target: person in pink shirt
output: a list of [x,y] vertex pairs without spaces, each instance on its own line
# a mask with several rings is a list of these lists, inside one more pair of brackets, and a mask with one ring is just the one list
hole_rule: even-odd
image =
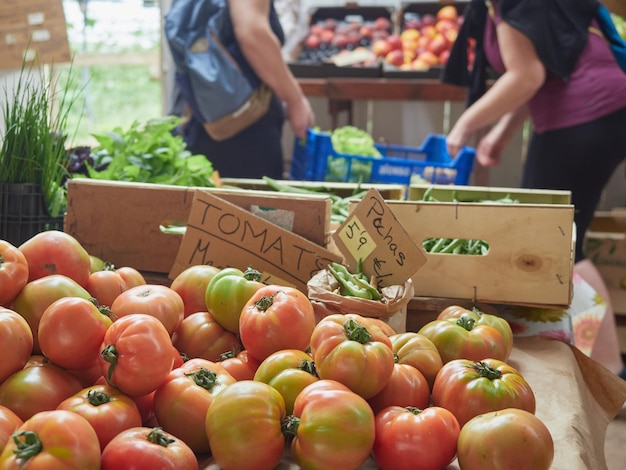
[[[485,167],[499,165],[502,152],[520,125],[530,118],[533,130],[524,164],[521,187],[537,189],[570,190],[575,211],[576,234],[575,271],[607,301],[607,311],[590,357],[626,379],[616,331],[615,319],[606,287],[596,268],[583,252],[584,238],[605,187],[616,169],[626,157],[626,73],[620,68],[595,20],[599,4],[597,0],[472,0],[465,13],[465,21],[442,76],[443,81],[469,87],[468,105],[447,136],[447,149],[453,157],[478,132],[483,133],[476,147],[476,160]],[[476,48],[476,60],[468,67],[466,42],[470,37]],[[499,77],[487,88],[485,71],[490,66]]]

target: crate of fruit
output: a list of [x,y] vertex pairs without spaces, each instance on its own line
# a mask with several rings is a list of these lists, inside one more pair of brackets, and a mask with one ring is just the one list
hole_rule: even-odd
[[352,126],[345,126],[330,132],[321,132],[310,128],[305,139],[296,139],[291,165],[290,178],[299,180],[399,184],[425,183],[467,185],[473,169],[476,151],[470,147],[464,147],[456,158],[451,158],[446,149],[445,136],[434,134],[429,134],[419,148],[375,143],[368,133]]

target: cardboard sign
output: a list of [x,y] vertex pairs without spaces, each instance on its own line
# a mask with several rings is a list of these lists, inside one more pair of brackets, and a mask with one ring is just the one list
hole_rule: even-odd
[[24,63],[32,62],[52,64],[70,62],[71,58],[67,35],[67,27],[63,8],[62,0],[23,0],[15,1],[1,0],[0,5],[0,69],[20,69]]
[[417,272],[426,261],[425,255],[421,247],[417,245],[397,219],[380,194],[376,189],[372,188],[365,195],[348,218],[333,234],[333,238],[337,246],[347,259],[349,267],[354,271],[360,258],[363,272],[369,277],[373,276],[380,287],[403,284]]
[[187,228],[169,277],[173,279],[187,267],[198,264],[207,264],[222,268],[230,266],[243,270],[251,266],[264,274],[263,282],[293,286],[307,293],[307,283],[316,272],[324,268],[331,262],[341,262],[341,257],[306,239],[290,232],[206,191],[196,190],[187,224]]

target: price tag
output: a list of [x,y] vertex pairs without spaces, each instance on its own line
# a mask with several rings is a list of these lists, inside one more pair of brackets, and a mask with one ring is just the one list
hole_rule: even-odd
[[362,264],[362,270],[369,277],[374,277],[380,287],[403,284],[417,272],[426,261],[426,257],[421,247],[417,245],[397,219],[378,191],[373,187],[366,194],[346,221],[332,235],[338,248],[344,256],[350,269],[356,271],[359,260]]

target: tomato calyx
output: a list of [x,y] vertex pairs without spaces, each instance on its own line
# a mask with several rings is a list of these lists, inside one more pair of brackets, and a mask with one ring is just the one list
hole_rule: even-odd
[[405,409],[415,415],[416,415],[420,414],[423,410],[423,409],[416,407],[410,406],[406,406]]
[[476,322],[475,319],[466,316],[462,316],[455,320],[456,324],[461,327],[468,331],[471,331],[474,327]]
[[276,293],[270,296],[263,295],[259,300],[254,303],[255,308],[263,312],[267,311],[273,304]]
[[41,452],[43,448],[41,441],[36,433],[32,431],[22,431],[11,435],[16,446],[14,452],[17,458],[27,460],[35,456]]
[[296,437],[298,429],[300,422],[300,418],[293,415],[287,415],[281,422],[281,431],[287,442],[291,441]]
[[366,344],[372,340],[372,336],[365,326],[361,325],[354,320],[349,318],[343,325],[345,331],[348,339],[359,342],[361,344]]
[[89,390],[87,394],[87,400],[91,405],[95,406],[99,406],[103,404],[110,403],[111,399],[110,395],[100,391],[94,390]]
[[99,304],[98,300],[94,297],[90,297],[88,300],[96,307],[101,314],[109,318],[113,321],[116,319],[116,315],[112,312],[109,306]]
[[305,360],[296,368],[298,369],[308,373],[313,376],[319,378],[319,376],[316,369],[314,361]]
[[193,372],[186,373],[185,376],[190,378],[194,383],[205,390],[210,391],[218,384],[217,378],[217,374],[213,371],[211,371],[203,367],[198,370]]
[[147,440],[152,443],[159,445],[163,447],[167,447],[177,441],[170,437],[159,427],[155,427],[149,432],[147,436]]
[[493,381],[499,379],[503,376],[502,375],[501,371],[497,370],[487,363],[482,361],[479,361],[474,363],[471,367],[474,370],[482,377]]
[[246,280],[260,282],[262,278],[262,273],[255,269],[249,266],[243,274],[243,276]]
[[107,372],[107,381],[111,381],[114,370],[118,362],[118,353],[116,348],[113,344],[109,344],[103,349],[100,354],[103,360],[109,363],[110,365]]

